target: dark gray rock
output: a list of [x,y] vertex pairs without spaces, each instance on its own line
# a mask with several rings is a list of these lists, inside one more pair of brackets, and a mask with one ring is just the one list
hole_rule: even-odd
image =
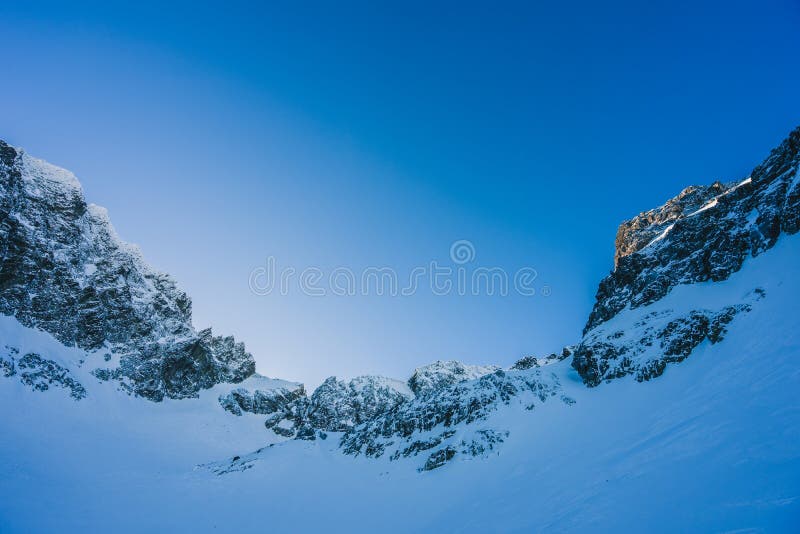
[[430,455],[421,470],[424,471],[429,471],[441,467],[455,456],[457,452],[453,447],[448,446],[438,450]]
[[4,348],[6,353],[6,355],[0,354],[0,372],[6,378],[14,376],[16,373],[15,358],[19,352],[17,348],[6,345]]
[[330,377],[317,388],[310,397],[306,397],[304,392],[293,399],[267,419],[265,426],[284,436],[294,436],[300,439],[315,439],[318,432],[345,432],[362,423],[371,420],[409,400],[413,395],[403,383],[382,377],[374,376],[361,376],[346,382]]
[[468,380],[475,379],[487,374],[494,372],[500,368],[496,366],[486,366],[468,365],[458,361],[453,360],[449,361],[439,361],[416,369],[408,381],[408,385],[415,395],[421,395]]
[[34,353],[27,353],[18,358],[19,351],[15,348],[6,347],[7,354],[0,354],[0,370],[5,378],[18,377],[21,383],[36,391],[47,391],[52,387],[61,388],[67,390],[72,398],[77,401],[86,397],[86,389],[72,375],[69,370],[57,363]]
[[685,314],[676,314],[669,310],[648,314],[628,331],[619,336],[617,332],[609,334],[602,328],[595,329],[586,336],[576,349],[572,364],[588,386],[596,386],[603,381],[633,375],[639,381],[646,381],[661,375],[668,364],[683,361],[701,343],[706,340],[713,344],[723,340],[727,326],[737,315],[752,310],[749,302],[730,306],[717,311],[695,310]]
[[255,373],[254,361],[241,344],[228,337],[213,337],[210,330],[195,332],[191,322],[191,300],[168,275],[154,271],[145,263],[137,249],[119,240],[103,209],[85,202],[80,185],[70,173],[34,158],[0,141],[0,313],[16,317],[23,325],[44,330],[66,345],[89,350],[105,349],[120,356],[120,367],[107,371],[107,379],[119,379],[124,389],[152,400],[197,396],[197,392],[221,382],[238,382]]
[[596,303],[587,322],[584,333],[613,317],[628,306],[635,308],[650,304],[662,298],[676,285],[708,281],[722,281],[740,269],[746,258],[755,256],[773,247],[782,233],[793,234],[800,228],[800,182],[797,171],[800,164],[800,128],[798,128],[761,164],[755,168],[747,179],[738,183],[722,184],[718,182],[706,187],[690,187],[661,207],[641,214],[620,226],[616,239],[615,270],[601,282],[597,292]]
[[265,415],[290,413],[294,404],[299,400],[306,397],[304,386],[300,385],[292,389],[288,388],[277,388],[264,391],[258,389],[252,392],[243,388],[236,388],[226,395],[220,395],[219,400],[222,407],[234,415],[240,416],[245,412]]
[[348,454],[380,457],[391,448],[395,451],[391,458],[414,455],[442,444],[454,435],[453,429],[457,426],[463,427],[486,419],[490,413],[516,399],[532,408],[535,402],[543,402],[558,395],[561,388],[557,378],[552,374],[536,368],[526,371],[508,371],[498,370],[475,379],[448,385],[443,384],[437,389],[426,389],[424,393],[369,421],[357,426],[345,433],[341,440],[341,448]]
[[575,346],[568,346],[563,348],[560,353],[553,353],[543,358],[532,356],[527,356],[515,362],[511,368],[513,370],[525,370],[529,369],[557,361],[561,361],[572,356],[574,351]]
[[754,257],[773,247],[781,235],[796,233],[800,227],[798,220],[800,212],[800,128],[796,128],[746,179],[736,183],[723,184],[718,182],[706,187],[689,187],[659,208],[643,213],[621,225],[616,240],[615,269],[599,285],[595,304],[585,327],[583,339],[575,351],[572,364],[587,385],[594,386],[606,380],[634,374],[638,380],[648,380],[663,373],[668,364],[684,360],[704,339],[716,344],[724,337],[727,327],[738,313],[749,310],[752,303],[765,296],[763,290],[757,287],[743,304],[733,304],[721,310],[700,309],[681,314],[663,310],[660,315],[646,314],[642,323],[628,330],[610,332],[607,324],[620,313],[629,314],[662,300],[676,285],[725,280],[740,269],[747,258]]

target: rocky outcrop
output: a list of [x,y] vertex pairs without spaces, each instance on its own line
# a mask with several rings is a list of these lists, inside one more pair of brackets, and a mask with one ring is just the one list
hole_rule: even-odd
[[388,454],[391,459],[424,454],[427,458],[421,469],[428,470],[439,467],[458,454],[470,456],[483,455],[502,442],[507,432],[494,429],[478,428],[477,424],[501,407],[517,401],[530,411],[539,403],[555,398],[570,405],[571,400],[561,394],[561,387],[556,376],[539,368],[523,371],[504,371],[499,369],[474,379],[451,384],[440,382],[438,387],[426,390],[411,400],[347,432],[341,439],[341,448],[348,454],[378,457]]
[[615,251],[614,264],[616,269],[621,258],[628,256],[641,250],[664,234],[672,231],[672,224],[677,220],[698,212],[705,205],[730,188],[731,184],[725,185],[718,181],[709,186],[690,186],[686,188],[676,197],[667,201],[663,206],[640,214],[630,220],[624,222],[619,226],[615,242]]
[[[531,411],[544,402],[573,403],[548,367],[568,359],[588,387],[629,375],[642,382],[660,376],[670,364],[684,360],[703,343],[718,344],[736,319],[748,313],[767,293],[756,287],[748,295],[672,307],[669,297],[675,286],[728,279],[748,259],[773,247],[781,235],[800,231],[800,132],[798,128],[743,181],[687,188],[664,205],[622,223],[616,237],[615,269],[601,283],[580,343],[544,357],[525,356],[506,371],[495,366],[474,366],[455,361],[441,361],[416,369],[406,383],[372,375],[345,381],[331,376],[308,397],[302,385],[259,378],[239,383],[255,374],[253,357],[234,338],[214,336],[210,329],[197,332],[191,324],[191,302],[171,278],[148,267],[137,249],[119,240],[103,209],[85,203],[78,181],[72,175],[0,142],[0,314],[13,315],[21,324],[49,332],[64,344],[105,353],[108,366],[92,370],[100,380],[115,380],[127,391],[154,400],[189,397],[222,382],[240,384],[217,397],[222,408],[234,415],[254,414],[265,417],[264,427],[281,437],[306,440],[325,439],[332,433],[345,453],[392,459],[419,457],[419,471],[438,469],[454,458],[487,455],[510,435],[505,429],[486,426],[491,414],[513,403]],[[20,354],[10,349],[0,356],[0,373],[40,391],[59,386],[79,400],[87,393],[64,366],[34,353]],[[254,459],[235,457],[230,469],[247,470]]]
[[96,376],[119,380],[126,390],[152,400],[195,396],[198,391],[221,382],[238,382],[254,373],[255,367],[253,357],[231,338],[213,337],[210,330],[195,332],[191,322],[191,300],[168,275],[154,271],[144,261],[138,249],[121,241],[116,234],[103,208],[86,203],[79,183],[71,173],[37,159],[0,141],[0,313],[15,316],[23,325],[47,331],[63,343],[90,351],[102,349],[120,356],[120,365],[114,369],[98,370]]
[[279,436],[304,440],[328,439],[329,434],[337,434],[340,447],[346,454],[379,457],[386,454],[393,460],[421,455],[425,458],[419,470],[434,470],[458,455],[481,456],[493,451],[508,435],[508,431],[477,427],[493,412],[516,401],[531,411],[539,403],[555,397],[568,404],[575,402],[563,395],[557,377],[536,366],[523,370],[504,371],[496,367],[471,366],[456,362],[438,362],[416,370],[407,383],[376,376],[363,376],[347,381],[330,377],[307,398],[302,387],[294,390],[276,389],[264,392],[236,389],[218,399],[223,408],[236,415],[248,412],[266,415],[265,426]]
[[372,376],[361,376],[346,382],[330,377],[314,391],[304,415],[304,422],[312,428],[332,432],[343,432],[392,410],[413,397],[412,392],[401,382],[382,377]]
[[[592,330],[575,350],[572,365],[578,372],[587,386],[595,386],[606,380],[632,375],[640,382],[660,376],[668,364],[680,362],[689,356],[700,343],[707,340],[712,344],[722,341],[727,331],[727,327],[736,316],[750,311],[752,306],[749,302],[725,307],[719,310],[698,309],[682,313],[667,309],[644,314],[637,322],[623,330],[606,329],[601,327]],[[752,297],[753,302],[763,297],[763,292],[753,292]]]
[[[416,369],[407,383],[379,376],[361,376],[346,382],[333,377],[326,379],[308,398],[303,394],[269,413],[265,425],[281,436],[294,437],[301,439],[315,439],[320,432],[350,432],[356,427],[377,419],[386,414],[393,413],[415,399],[426,398],[459,384],[498,371],[497,367],[469,366],[456,361],[440,362]],[[230,399],[219,399],[223,406],[231,405]]]
[[291,402],[272,412],[265,422],[265,426],[281,436],[294,437],[301,439],[315,439],[319,432],[345,432],[360,424],[373,419],[393,409],[412,398],[413,394],[404,383],[383,377],[375,376],[361,376],[346,382],[331,376],[308,397],[303,394]]
[[562,361],[572,356],[573,356],[575,346],[568,346],[563,348],[560,353],[552,353],[544,357],[527,356],[515,362],[511,368],[513,370],[525,370],[550,364],[558,361]]
[[600,283],[595,304],[585,328],[584,333],[613,317],[627,307],[634,308],[647,305],[661,299],[676,285],[708,281],[722,281],[740,269],[746,258],[755,256],[772,247],[782,233],[793,234],[800,230],[800,181],[797,174],[800,161],[800,128],[798,128],[760,165],[755,168],[749,177],[737,183],[723,184],[718,182],[706,187],[690,187],[661,207],[641,214],[620,226],[617,236],[614,271]]
[[4,351],[0,353],[0,372],[5,378],[18,377],[21,383],[36,391],[46,391],[53,387],[67,390],[74,400],[80,400],[86,397],[86,390],[72,375],[69,370],[55,362],[43,357],[39,354],[33,353],[27,353],[20,356],[18,348],[6,346]]
[[305,390],[302,385],[292,388],[280,387],[264,391],[257,389],[252,392],[244,388],[235,388],[229,394],[219,396],[220,405],[227,411],[240,417],[245,412],[263,415],[281,413],[288,411],[292,405],[306,396]]
[[[574,352],[573,365],[588,386],[594,386],[605,380],[633,375],[640,381],[660,376],[668,364],[682,361],[704,339],[714,344],[723,338],[727,325],[738,315],[749,310],[751,305],[766,294],[759,288],[753,288],[748,302],[731,304],[720,309],[663,310],[648,312],[651,306],[661,301],[678,285],[725,280],[740,269],[747,258],[754,257],[773,247],[781,235],[796,233],[800,227],[800,128],[793,131],[745,180],[726,184],[718,182],[706,187],[689,187],[659,208],[643,213],[621,225],[616,240],[615,269],[599,285],[595,304],[584,330],[584,337]],[[618,314],[634,321],[633,325],[613,326]]]
[[494,366],[487,366],[467,365],[455,360],[449,361],[439,361],[416,369],[408,381],[408,385],[415,395],[421,396],[429,392],[437,391],[445,387],[476,378],[496,371],[501,368]]

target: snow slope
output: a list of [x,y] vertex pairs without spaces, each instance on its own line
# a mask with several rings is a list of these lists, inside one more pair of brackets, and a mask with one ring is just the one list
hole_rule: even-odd
[[[209,532],[301,530],[414,532],[439,529],[447,532],[526,531],[797,531],[800,526],[800,322],[797,311],[800,298],[800,236],[784,236],[768,253],[749,259],[725,281],[676,286],[660,301],[621,313],[615,320],[629,325],[656,311],[710,308],[741,302],[758,287],[766,296],[751,302],[751,310],[734,317],[720,343],[702,342],[685,361],[667,366],[662,376],[643,384],[628,376],[587,389],[567,359],[547,365],[575,403],[546,402],[529,411],[517,402],[502,406],[474,428],[507,429],[510,437],[486,459],[456,459],[431,472],[418,472],[414,460],[342,455],[335,433],[320,441],[280,441],[263,427],[263,418],[249,413],[237,418],[224,411],[216,399],[234,386],[218,385],[196,398],[155,403],[118,393],[111,382],[99,382],[73,363],[100,355],[64,348],[47,334],[25,328],[9,317],[0,321],[0,335],[71,367],[87,390],[86,398],[74,402],[65,390],[33,391],[16,379],[0,379],[0,532],[171,530]],[[264,383],[239,385],[263,390],[288,384],[255,377]]]

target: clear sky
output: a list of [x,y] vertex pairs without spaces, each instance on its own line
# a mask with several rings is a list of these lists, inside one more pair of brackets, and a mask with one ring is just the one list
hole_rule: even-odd
[[[195,325],[237,335],[255,355],[260,373],[317,384],[325,377],[375,373],[406,378],[414,367],[440,358],[507,365],[523,355],[551,352],[578,340],[599,280],[612,268],[614,235],[620,221],[662,203],[688,185],[743,178],[800,120],[800,1],[728,2],[419,2],[306,3],[256,8],[237,2],[150,3],[10,2],[0,3],[0,101],[0,138],[78,174],[89,201],[105,206],[123,239],[139,244],[151,264],[172,274],[194,299]],[[248,287],[249,273],[272,256],[281,267],[361,270],[368,266],[391,267],[403,276],[433,260],[448,264],[450,244],[463,238],[475,245],[476,257],[467,267],[534,268],[538,272],[536,296],[434,295],[428,289],[406,297],[360,296],[254,295]]]

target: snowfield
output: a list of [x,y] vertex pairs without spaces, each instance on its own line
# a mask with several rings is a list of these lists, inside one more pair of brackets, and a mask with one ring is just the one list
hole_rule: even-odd
[[[752,310],[734,317],[722,342],[703,341],[684,361],[668,366],[662,376],[640,384],[631,375],[588,389],[566,359],[548,365],[574,403],[546,402],[529,411],[517,402],[502,407],[468,429],[508,431],[508,437],[486,458],[456,458],[437,470],[418,472],[418,460],[354,457],[341,453],[336,433],[315,441],[283,440],[264,428],[264,417],[246,413],[237,418],[221,408],[217,398],[237,386],[263,390],[295,384],[257,377],[200,391],[199,398],[153,402],[117,391],[115,381],[100,381],[88,373],[104,356],[60,345],[51,335],[23,327],[9,316],[0,319],[0,343],[43,355],[68,369],[86,389],[86,398],[76,401],[61,387],[36,392],[15,377],[0,377],[0,532],[109,531],[271,532],[276,531],[418,532],[642,531],[657,532],[799,531],[800,527],[800,291],[800,236],[784,236],[770,252],[749,260],[725,282],[679,285],[654,304],[622,312],[603,328],[626,329],[654,311],[711,308],[749,301]],[[759,287],[766,296],[751,302],[746,299]]]

